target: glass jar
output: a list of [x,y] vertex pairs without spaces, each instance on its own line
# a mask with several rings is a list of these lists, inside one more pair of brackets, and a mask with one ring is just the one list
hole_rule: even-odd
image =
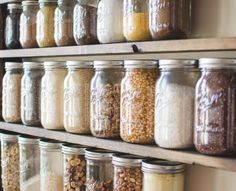
[[74,9],[74,15],[73,22],[74,20],[73,26],[73,30],[74,38],[78,46],[79,45],[94,44],[98,43],[97,36],[97,4],[96,0],[86,0],[88,1],[81,0],[77,0],[77,3]]
[[24,74],[21,81],[21,119],[24,125],[37,126],[41,126],[40,108],[41,98],[41,80],[44,74],[43,64],[42,63],[32,62],[24,62],[23,66],[24,68]]
[[3,133],[5,134],[0,134],[1,142],[1,158],[2,182],[3,190],[6,191],[20,191],[19,178],[20,173],[19,172],[19,154],[18,137],[16,134],[7,134]]
[[148,0],[124,0],[123,12],[124,16],[123,25],[123,32],[125,37],[127,41],[142,41],[149,40],[151,39],[151,35],[149,29],[149,24],[148,5]]
[[93,66],[91,62],[75,61],[67,61],[68,74],[65,79],[64,84],[64,126],[67,132],[73,133],[84,134],[90,134],[90,84],[91,80],[94,75],[94,71]]
[[151,33],[152,37],[154,40],[177,39],[181,39],[186,38],[190,35],[191,27],[191,0],[149,0],[149,20],[150,18],[149,26]]
[[63,155],[61,151],[61,146],[62,144],[56,141],[43,139],[39,141],[40,151],[40,191],[63,191]]
[[86,169],[86,191],[113,191],[113,174],[112,157],[113,153],[112,151],[102,150],[103,149],[89,148],[91,149],[86,149],[85,156],[87,164]]
[[199,77],[199,71],[197,68],[197,60],[160,60],[159,64],[161,71],[161,75],[156,84],[155,115],[155,140],[158,145],[165,148],[172,149],[182,149],[189,148],[193,147],[194,119],[194,106],[195,90],[195,86]]
[[36,191],[40,191],[40,160],[39,141],[37,138],[26,136],[20,136],[18,139],[20,154],[19,153],[20,163],[20,190],[25,191],[32,191],[32,190]]
[[143,144],[150,143],[154,143],[154,112],[155,88],[155,84],[157,77],[158,73],[157,66],[157,61],[131,60],[127,60],[129,61],[125,61],[126,74],[122,81],[121,86],[121,124],[120,128],[121,138],[126,142]]
[[143,177],[143,191],[184,191],[184,181],[185,177],[184,173],[185,169],[185,165],[180,163],[167,161],[162,161],[155,159],[148,159],[143,161],[142,165]]
[[83,146],[70,144],[63,144],[62,149],[62,151],[64,155],[64,191],[86,191],[86,166],[85,153],[85,149]]
[[236,102],[235,98],[236,90],[236,74],[235,70],[236,66],[236,59],[221,59],[207,58],[205,59],[200,59],[201,76],[197,83],[196,87],[195,104],[195,123],[194,142],[196,149],[200,152],[204,154],[215,155],[220,155],[231,154],[236,152],[236,138],[235,140],[236,132],[236,123],[235,119],[236,111]]
[[126,154],[115,154],[117,155],[113,155],[112,162],[112,163],[114,167],[114,191],[123,191],[127,190],[138,191],[142,191],[142,183],[143,175],[141,169],[141,163],[143,159],[143,157]]
[[21,15],[20,20],[20,37],[19,37],[21,45],[24,48],[34,48],[38,47],[38,45],[36,39],[36,19],[37,13],[39,9],[38,2],[36,1],[28,1],[28,0],[22,2],[23,12]]
[[14,49],[21,48],[20,41],[19,42],[20,30],[20,24],[19,26],[20,20],[20,16],[22,12],[22,9],[21,4],[14,3],[6,5],[8,10],[9,10],[9,13],[6,18],[5,29],[5,42],[6,48],[10,49]]
[[123,0],[101,0],[98,5],[97,17],[97,36],[100,43],[108,43],[121,42],[125,41],[125,38],[123,34]]
[[54,38],[54,13],[57,6],[57,1],[55,0],[39,0],[40,9],[39,10],[37,14],[37,19],[36,36],[37,42],[40,48],[41,47],[52,47],[56,46],[56,44]]
[[41,121],[42,125],[45,129],[58,130],[63,130],[64,128],[63,120],[64,114],[64,80],[67,74],[67,72],[66,67],[64,62],[45,62],[44,67],[45,69],[45,73],[42,79],[41,86]]
[[54,34],[54,38],[57,45],[58,46],[71,46],[75,44],[74,38],[73,35],[73,11],[76,1],[77,0],[58,0],[58,6],[55,11],[55,18],[54,27],[55,29]]
[[123,65],[123,61],[95,61],[94,66],[96,70],[95,74],[91,82],[91,88],[90,121],[91,119],[90,125],[91,131],[94,136],[102,138],[114,138],[120,136],[120,87],[121,81],[124,75]]
[[3,96],[2,103],[2,113],[4,121],[11,123],[20,123],[21,121],[21,108],[20,110],[21,102],[21,80],[23,73],[23,67],[22,63],[10,62],[6,62],[5,65],[6,72],[3,78],[3,87],[2,98]]

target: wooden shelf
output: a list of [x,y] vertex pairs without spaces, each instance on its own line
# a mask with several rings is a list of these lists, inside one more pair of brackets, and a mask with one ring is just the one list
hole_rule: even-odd
[[24,134],[53,139],[61,141],[84,145],[122,152],[148,157],[152,157],[157,158],[182,162],[188,164],[197,164],[214,168],[232,171],[236,172],[236,158],[230,158],[214,157],[202,155],[194,151],[179,151],[162,149],[154,145],[142,145],[132,144],[126,143],[120,140],[114,140],[100,139],[90,136],[79,135],[71,134],[61,131],[52,131],[41,128],[24,126],[19,124],[11,124],[3,122],[0,122],[0,129],[14,132]]

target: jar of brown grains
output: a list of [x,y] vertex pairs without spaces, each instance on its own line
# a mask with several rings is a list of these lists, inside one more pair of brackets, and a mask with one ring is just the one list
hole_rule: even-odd
[[200,60],[201,76],[198,82],[196,87],[195,104],[195,126],[194,141],[196,149],[200,152],[204,154],[213,155],[224,155],[231,154],[236,152],[236,123],[235,119],[236,113],[236,97],[235,99],[236,91],[236,59],[223,59],[205,58]]

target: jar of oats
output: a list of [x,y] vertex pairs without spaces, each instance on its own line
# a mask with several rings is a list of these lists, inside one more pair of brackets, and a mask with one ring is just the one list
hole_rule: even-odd
[[126,72],[125,76],[122,81],[121,86],[121,125],[120,127],[121,137],[124,141],[132,143],[141,143],[139,144],[154,143],[154,116],[155,84],[158,74],[157,61],[131,60],[127,60],[129,61],[125,61],[125,66]]
[[123,77],[124,76],[123,63],[122,61],[95,61],[94,66],[96,70],[95,75],[91,82],[91,89],[90,120],[91,120],[90,125],[91,131],[93,135],[97,137],[106,138],[119,137],[120,133],[120,84]]
[[68,74],[65,79],[64,84],[64,126],[67,132],[73,133],[84,134],[90,134],[90,84],[91,80],[94,75],[94,71],[93,67],[92,62],[78,61],[67,61]]
[[10,62],[6,62],[5,65],[6,72],[3,78],[2,106],[2,113],[4,121],[11,123],[20,123],[21,121],[21,108],[20,110],[21,104],[21,80],[23,73],[23,67],[22,63]]

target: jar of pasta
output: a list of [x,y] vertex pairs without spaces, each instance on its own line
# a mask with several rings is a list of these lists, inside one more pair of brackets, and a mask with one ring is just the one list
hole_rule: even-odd
[[94,72],[93,66],[91,62],[77,61],[67,61],[68,74],[65,79],[64,84],[64,126],[67,132],[73,133],[84,134],[90,134],[90,83],[93,76]]
[[122,139],[127,142],[145,144],[154,142],[154,111],[155,89],[155,85],[158,73],[157,66],[157,61],[131,60],[127,60],[129,61],[125,61],[125,66],[126,72],[125,76],[122,81],[121,86],[121,122],[120,131]]

